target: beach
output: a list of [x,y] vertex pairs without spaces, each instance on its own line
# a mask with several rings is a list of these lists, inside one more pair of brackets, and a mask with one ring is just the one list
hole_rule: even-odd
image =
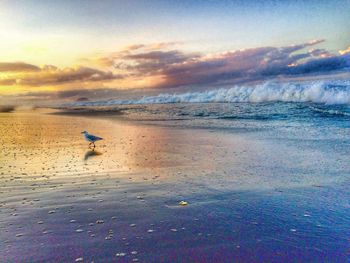
[[235,0],[213,1],[117,0],[83,1],[0,0],[0,115],[0,263],[54,263],[79,262],[92,263],[127,262],[164,263],[309,263],[350,262],[350,41],[349,26],[350,0],[322,1],[239,1]]
[[[270,122],[258,119],[259,127],[250,118],[218,121],[197,114],[201,105],[195,105],[188,111],[197,113],[196,118],[188,118],[180,104],[182,112],[172,119],[167,116],[152,115],[142,116],[143,106],[87,114],[48,109],[40,109],[0,113],[0,140],[2,147],[0,159],[0,261],[5,262],[241,262],[344,262],[349,260],[350,193],[348,184],[350,175],[348,126],[346,116],[342,116],[333,123],[324,126],[274,119]],[[104,138],[92,151],[80,132],[85,130]],[[205,109],[224,107],[220,105],[205,105]],[[160,112],[167,112],[163,107],[172,107],[172,115],[176,106],[161,106]],[[157,108],[149,107],[146,112],[157,112]],[[126,111],[131,114],[119,114]]]

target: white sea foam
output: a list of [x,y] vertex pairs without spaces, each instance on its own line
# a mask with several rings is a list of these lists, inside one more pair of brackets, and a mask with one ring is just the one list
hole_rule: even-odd
[[263,84],[254,86],[235,86],[231,88],[223,88],[199,92],[192,92],[173,94],[160,94],[156,96],[146,96],[140,99],[132,100],[116,100],[85,102],[77,102],[73,105],[80,106],[97,106],[120,105],[145,104],[157,104],[180,103],[213,103],[250,102],[254,103],[267,102],[308,102],[328,104],[350,104],[350,80],[341,80],[337,81],[319,81],[299,83],[277,83],[267,82]]

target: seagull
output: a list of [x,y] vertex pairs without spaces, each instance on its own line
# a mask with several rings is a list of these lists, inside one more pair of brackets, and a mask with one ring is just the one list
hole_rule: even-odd
[[89,142],[90,142],[89,145],[90,148],[91,144],[93,144],[93,148],[97,147],[95,145],[95,143],[96,141],[103,140],[103,138],[99,137],[93,135],[88,133],[87,131],[84,131],[80,133],[84,134],[85,139]]

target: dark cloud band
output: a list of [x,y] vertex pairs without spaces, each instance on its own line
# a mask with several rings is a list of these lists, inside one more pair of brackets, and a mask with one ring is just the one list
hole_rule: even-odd
[[152,77],[163,80],[149,84],[154,88],[166,88],[190,85],[216,85],[259,80],[284,76],[288,77],[315,74],[328,74],[337,71],[349,71],[350,65],[350,53],[345,50],[338,52],[341,54],[333,54],[323,49],[316,49],[312,48],[324,40],[316,40],[310,42],[281,47],[263,47],[232,51],[215,54],[208,54],[190,53],[175,49],[176,43],[162,43],[150,45],[133,45],[121,51],[112,53],[107,56],[99,57],[95,61],[101,69],[86,67],[68,68],[60,69],[51,65],[40,67],[22,62],[6,63],[0,63],[0,72],[6,72],[0,79],[0,84],[9,86],[16,85],[30,86],[63,85],[71,83],[79,83],[84,89],[88,83],[93,82],[107,83],[113,80],[128,80],[131,88],[135,79],[140,80]]

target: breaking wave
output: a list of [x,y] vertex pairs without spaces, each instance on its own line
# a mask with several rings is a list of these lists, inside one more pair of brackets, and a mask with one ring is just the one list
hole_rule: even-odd
[[262,102],[307,102],[327,104],[331,105],[338,104],[350,104],[350,80],[341,80],[337,81],[318,81],[298,83],[274,83],[268,82],[260,85],[252,86],[237,86],[230,88],[223,88],[201,92],[191,92],[175,94],[160,94],[156,96],[146,96],[140,99],[132,100],[115,100],[86,102],[75,102],[74,105],[79,106],[98,106],[121,105],[146,104],[158,104],[181,103],[222,103],[245,102],[259,103]]

